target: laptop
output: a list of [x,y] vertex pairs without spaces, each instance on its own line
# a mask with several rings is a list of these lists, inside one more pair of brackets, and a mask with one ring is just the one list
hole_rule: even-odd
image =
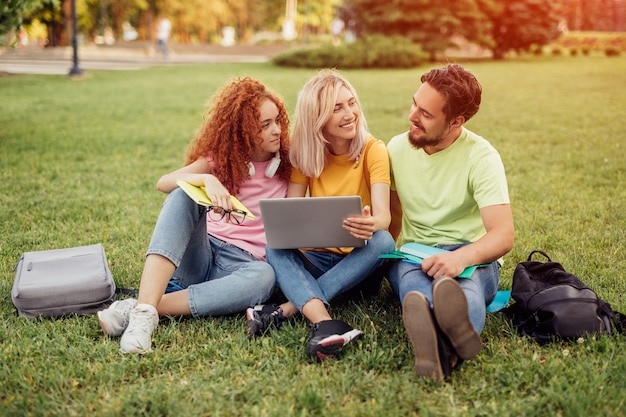
[[362,211],[361,196],[331,196],[329,197],[308,197],[261,199],[259,203],[268,246],[273,249],[318,248],[345,247],[361,247],[365,245],[365,241],[354,237],[342,227],[343,220],[352,215],[360,215]]

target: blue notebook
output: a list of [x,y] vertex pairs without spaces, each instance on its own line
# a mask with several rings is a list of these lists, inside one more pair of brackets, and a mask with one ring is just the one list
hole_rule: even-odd
[[497,312],[501,310],[507,306],[510,300],[511,296],[511,290],[499,290],[496,295],[494,299],[488,307],[487,305],[487,312],[493,313]]
[[[448,250],[443,249],[417,243],[413,242],[409,242],[400,247],[400,249],[388,254],[380,255],[379,258],[397,259],[401,259],[405,262],[414,264],[421,265],[423,259],[435,255],[435,254],[449,252]],[[477,267],[483,265],[474,265],[465,269],[457,278],[470,278]]]

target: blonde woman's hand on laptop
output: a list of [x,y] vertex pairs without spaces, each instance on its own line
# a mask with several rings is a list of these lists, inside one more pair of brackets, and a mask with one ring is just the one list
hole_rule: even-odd
[[345,219],[343,223],[343,227],[348,230],[350,234],[359,239],[370,240],[373,234],[376,230],[376,219],[372,216],[370,207],[366,205],[363,207],[361,216],[352,216]]

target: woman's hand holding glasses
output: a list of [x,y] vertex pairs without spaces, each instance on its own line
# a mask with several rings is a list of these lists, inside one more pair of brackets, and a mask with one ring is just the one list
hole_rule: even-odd
[[223,219],[227,219],[224,221],[236,224],[242,224],[246,217],[247,212],[241,210],[231,209],[225,209],[219,206],[211,206],[213,205],[207,207],[207,214],[210,220],[215,221],[222,221]]
[[204,182],[205,190],[207,195],[214,204],[207,207],[207,214],[210,220],[215,221],[221,221],[227,219],[224,221],[236,224],[241,224],[245,219],[247,214],[245,211],[234,209],[230,193],[214,175],[210,174],[206,176]]

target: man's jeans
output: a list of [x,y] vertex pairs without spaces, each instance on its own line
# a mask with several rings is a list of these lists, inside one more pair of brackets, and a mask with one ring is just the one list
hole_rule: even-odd
[[155,227],[147,254],[158,254],[168,259],[177,267],[170,281],[167,292],[179,289],[187,289],[190,309],[194,317],[226,315],[243,311],[247,308],[266,301],[272,293],[275,285],[275,276],[272,267],[266,262],[260,261],[251,254],[231,244],[207,234],[206,221],[206,208],[195,203],[180,189],[176,189],[166,198]]
[[[484,328],[486,316],[486,307],[494,298],[498,289],[500,273],[500,264],[495,261],[484,267],[478,267],[469,279],[456,278],[456,282],[462,287],[467,299],[470,319],[476,331],[480,334]],[[401,261],[393,261],[388,276],[390,284],[395,293],[399,295],[401,303],[408,292],[417,291],[424,294],[432,304],[432,288],[433,278],[424,273],[420,266]],[[453,250],[465,245],[465,244],[455,245],[438,245],[441,249]]]
[[326,252],[302,251],[289,249],[273,249],[267,248],[267,259],[274,269],[279,286],[286,297],[301,311],[303,305],[314,298],[320,299],[328,306],[331,299],[362,282],[383,265],[385,259],[378,259],[379,255],[392,252],[395,247],[394,240],[387,231],[377,231],[364,247],[356,248],[347,255]]

